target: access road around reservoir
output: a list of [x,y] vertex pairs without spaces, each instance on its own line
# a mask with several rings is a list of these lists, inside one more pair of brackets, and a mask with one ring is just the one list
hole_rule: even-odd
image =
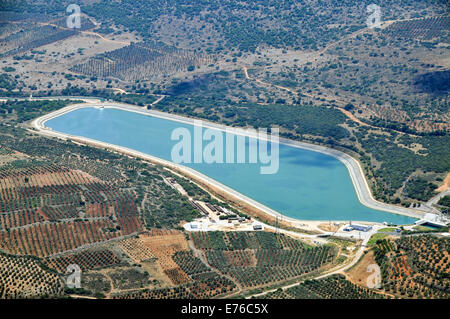
[[[61,109],[42,116],[32,121],[31,126],[39,133],[44,135],[66,139],[88,144],[98,147],[107,148],[130,155],[146,159],[179,170],[192,177],[221,190],[239,201],[242,201],[263,212],[276,218],[282,216],[283,220],[295,224],[309,222],[291,218],[285,216],[274,210],[253,200],[197,171],[187,167],[140,152],[124,147],[103,142],[84,137],[76,136],[55,131],[45,126],[46,121],[78,109],[91,107],[100,108],[113,108],[142,114],[191,125],[195,124],[196,119],[186,117],[143,108],[127,104],[110,102],[100,103],[95,99],[88,99],[85,103],[70,105]],[[359,201],[364,205],[370,208],[420,219],[426,213],[430,212],[427,206],[415,209],[383,203],[375,200],[372,195],[361,166],[358,161],[349,155],[337,150],[322,146],[301,142],[291,140],[283,138],[279,138],[280,143],[289,146],[319,152],[333,157],[341,161],[347,168],[356,191]],[[261,138],[248,131],[202,120],[202,127],[223,131],[230,130],[234,130],[233,134],[244,135],[254,138]],[[52,97],[55,99],[68,99],[63,97]],[[269,142],[271,137],[269,133],[267,139]],[[70,97],[75,100],[79,97]]]

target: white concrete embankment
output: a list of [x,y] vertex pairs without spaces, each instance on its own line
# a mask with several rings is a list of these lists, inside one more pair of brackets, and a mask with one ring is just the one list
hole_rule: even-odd
[[[40,133],[49,136],[72,140],[98,147],[106,148],[118,151],[125,154],[138,157],[170,167],[174,168],[203,182],[217,188],[238,200],[246,203],[256,208],[265,213],[274,216],[282,214],[212,179],[207,176],[187,167],[140,152],[128,148],[78,136],[74,136],[67,134],[51,130],[45,126],[45,122],[69,112],[82,108],[96,107],[113,108],[129,111],[192,125],[194,125],[194,119],[172,114],[157,111],[144,109],[131,105],[119,103],[92,103],[87,103],[71,105],[43,116],[33,121],[32,126]],[[375,200],[372,195],[366,179],[358,161],[350,156],[340,151],[322,146],[280,138],[280,143],[285,145],[314,151],[329,155],[341,161],[347,168],[356,191],[359,201],[366,206],[375,209],[416,218],[421,218],[425,212],[416,209],[412,209],[380,202]],[[211,128],[223,131],[232,129],[236,130],[235,134],[245,135],[256,138],[259,137],[245,130],[233,128],[203,120],[202,121],[203,128]],[[283,220],[290,221],[296,223],[300,221],[299,220],[283,216]]]

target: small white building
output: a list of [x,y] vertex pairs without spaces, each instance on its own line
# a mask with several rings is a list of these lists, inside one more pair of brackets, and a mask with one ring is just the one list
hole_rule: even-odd
[[261,224],[254,224],[253,226],[253,230],[258,231],[258,230],[262,230],[263,228]]

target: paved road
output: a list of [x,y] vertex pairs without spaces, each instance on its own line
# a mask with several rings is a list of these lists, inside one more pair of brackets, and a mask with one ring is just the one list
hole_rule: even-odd
[[431,206],[435,204],[443,197],[447,195],[450,195],[450,189],[448,189],[445,191],[440,193],[429,200],[426,204],[426,205]]

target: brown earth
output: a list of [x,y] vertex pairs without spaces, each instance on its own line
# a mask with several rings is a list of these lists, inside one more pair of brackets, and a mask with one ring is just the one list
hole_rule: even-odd
[[322,230],[328,232],[335,232],[344,224],[340,224],[340,223],[336,225],[333,223],[323,223],[317,226],[317,227]]
[[190,281],[188,276],[178,265],[172,258],[173,254],[179,251],[185,250],[189,250],[188,243],[183,233],[175,230],[153,230],[148,234],[140,235],[139,238],[142,242],[144,246],[148,247],[156,257],[163,273],[169,278],[174,285],[176,285]]

